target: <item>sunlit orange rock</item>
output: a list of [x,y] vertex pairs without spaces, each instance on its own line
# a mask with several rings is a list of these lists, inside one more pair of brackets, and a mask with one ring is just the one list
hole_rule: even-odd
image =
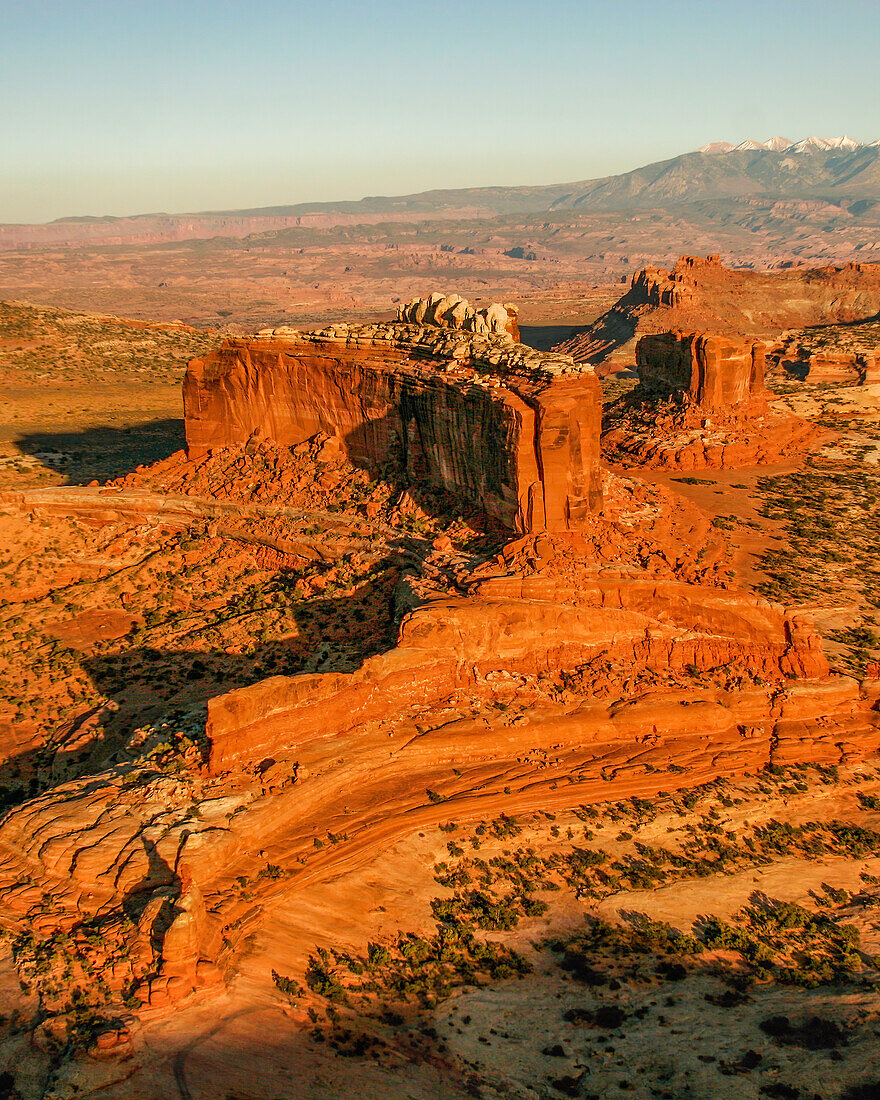
[[764,386],[766,344],[751,338],[679,330],[643,336],[635,347],[640,386],[622,403],[603,439],[603,451],[608,460],[627,466],[676,469],[687,471],[708,468],[731,468],[775,462],[812,448],[824,434],[797,416],[774,413],[768,400],[771,395]]
[[708,413],[728,413],[744,405],[763,409],[766,405],[766,390],[764,386],[765,346],[761,341],[706,333],[673,331],[644,337],[637,344],[636,353],[638,374],[643,387],[650,393],[686,396],[690,406]]
[[507,527],[520,532],[569,530],[603,506],[598,462],[602,391],[591,369],[578,369],[568,357],[540,352],[515,343],[510,335],[480,335],[400,324],[337,327],[316,334],[274,329],[251,339],[231,339],[207,358],[191,361],[183,386],[188,453],[195,457],[213,448],[263,437],[284,445],[298,444],[322,431],[335,440],[353,463],[393,478],[397,473],[438,485],[473,503]]

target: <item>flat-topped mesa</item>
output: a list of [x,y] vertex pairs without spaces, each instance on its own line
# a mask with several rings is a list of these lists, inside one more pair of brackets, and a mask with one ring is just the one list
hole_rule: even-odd
[[762,341],[705,333],[673,331],[641,337],[636,347],[637,368],[642,387],[650,394],[681,396],[692,406],[708,413],[728,413],[745,406],[764,408],[766,404],[766,390],[764,384],[766,346]]
[[509,304],[493,303],[486,307],[477,308],[456,293],[444,294],[435,291],[426,298],[414,298],[409,302],[398,307],[397,317],[399,321],[413,324],[448,328],[481,334],[503,335],[506,331],[517,343],[520,338],[518,323],[518,308]]
[[351,462],[375,472],[428,481],[474,504],[501,524],[521,533],[569,530],[603,507],[600,468],[601,388],[591,368],[578,367],[568,355],[540,352],[515,342],[509,334],[495,335],[390,322],[364,325],[339,324],[318,332],[302,332],[289,328],[266,329],[251,338],[228,338],[220,349],[189,364],[183,387],[187,447],[195,458],[216,447],[243,443],[256,435],[290,447],[323,432],[337,440]]

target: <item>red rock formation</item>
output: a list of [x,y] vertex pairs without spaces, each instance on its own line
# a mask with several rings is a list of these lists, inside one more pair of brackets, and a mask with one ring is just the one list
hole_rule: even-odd
[[791,352],[783,352],[779,355],[781,368],[790,376],[811,383],[842,385],[873,385],[880,381],[880,358],[876,353],[838,350],[828,350],[792,357]]
[[578,362],[605,363],[608,368],[628,366],[634,361],[635,341],[645,335],[675,330],[703,330],[730,336],[776,337],[785,329],[827,323],[851,322],[875,316],[880,310],[880,265],[855,263],[813,269],[799,268],[773,272],[725,268],[716,254],[707,257],[681,256],[671,270],[650,266],[634,273],[629,290],[613,307],[582,332],[557,345],[554,350],[570,355]]
[[830,352],[812,354],[808,361],[806,379],[811,382],[857,384],[862,381],[862,373],[858,358],[854,353]]
[[[447,694],[500,675],[535,677],[601,660],[621,663],[629,668],[676,671],[740,666],[771,681],[788,676],[824,677],[828,671],[819,640],[810,626],[751,596],[671,582],[639,582],[618,578],[583,581],[577,589],[551,578],[525,579],[503,574],[477,584],[467,600],[437,600],[415,610],[404,620],[396,649],[369,660],[356,673],[280,677],[215,698],[209,705],[210,767],[215,774],[300,748],[312,740],[353,730],[409,705],[420,710],[438,705]],[[590,731],[587,715],[577,723],[577,736],[593,742],[639,739],[649,727],[639,723],[625,728],[613,722]],[[694,717],[693,733],[705,728],[705,715],[680,713],[683,730]],[[550,736],[557,741],[563,737],[560,726]]]
[[635,273],[631,282],[631,290],[636,295],[641,295],[646,303],[655,306],[681,306],[694,303],[699,299],[698,282],[718,277],[724,270],[719,254],[711,254],[706,257],[684,255],[680,257],[672,271],[649,265]]
[[[9,932],[83,942],[70,964],[77,984],[98,971],[127,1012],[161,1011],[222,980],[247,950],[269,891],[297,891],[358,864],[422,826],[654,794],[783,762],[848,763],[880,748],[876,685],[830,674],[811,624],[764,600],[729,587],[720,536],[703,516],[670,492],[606,475],[601,490],[607,514],[585,513],[577,532],[518,538],[481,565],[458,572],[456,591],[422,590],[422,603],[403,617],[396,646],[352,671],[277,677],[214,698],[210,704],[205,745],[201,716],[155,729],[155,739],[187,741],[187,755],[164,771],[146,741],[104,771],[54,787],[8,812],[0,823],[0,925]],[[157,508],[156,494],[89,489],[99,523],[104,509]],[[70,1012],[63,982],[48,1002],[58,1016]],[[199,501],[177,499],[172,510],[182,516],[201,514]],[[270,338],[255,343],[277,361],[285,348]],[[66,488],[62,498],[85,507],[86,495]],[[126,1046],[116,1022],[104,1043]],[[179,473],[180,457],[165,460],[158,471]]]
[[638,343],[636,349],[637,369],[643,388],[650,393],[686,394],[690,404],[704,412],[728,413],[738,406],[747,405],[765,407],[766,391],[764,387],[765,347],[762,342],[703,333],[673,331],[668,333],[645,336]]
[[770,408],[764,382],[766,348],[763,342],[714,334],[677,331],[641,337],[635,350],[641,386],[611,412],[609,429],[603,435],[603,452],[609,460],[622,464],[690,470],[705,468],[730,468],[774,462],[814,446],[822,434],[798,417],[775,415]]
[[566,357],[541,353],[514,343],[509,336],[471,336],[456,332],[401,325],[338,327],[318,334],[275,329],[254,339],[229,339],[220,350],[190,364],[183,386],[187,442],[191,456],[212,448],[246,441],[255,433],[285,445],[297,444],[321,432],[336,438],[352,462],[375,471],[398,472],[439,485],[472,502],[501,523],[516,531],[567,530],[602,507],[598,457],[602,394],[593,372],[580,370]]

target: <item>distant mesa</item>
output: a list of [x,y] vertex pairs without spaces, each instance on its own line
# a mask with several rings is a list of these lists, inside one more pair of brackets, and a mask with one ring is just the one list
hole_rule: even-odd
[[645,335],[676,330],[712,332],[721,335],[759,337],[768,341],[779,337],[783,331],[812,325],[859,322],[880,313],[880,265],[853,263],[816,268],[794,268],[772,271],[725,267],[717,253],[705,257],[682,255],[671,270],[648,265],[634,274],[628,291],[591,325],[556,345],[554,350],[570,355],[577,361],[600,366],[600,374],[634,366],[637,339]]

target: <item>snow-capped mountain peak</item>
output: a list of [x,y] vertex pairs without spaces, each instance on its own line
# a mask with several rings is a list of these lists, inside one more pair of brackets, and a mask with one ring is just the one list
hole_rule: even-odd
[[708,154],[718,154],[731,151],[736,147],[730,143],[723,141],[709,143],[699,148],[697,152]]
[[[767,151],[793,153],[804,152],[821,152],[833,150],[851,151],[864,147],[862,143],[846,135],[826,139],[812,136],[793,143],[787,138],[780,136],[773,137],[764,142],[747,139],[735,145],[725,141],[713,142],[703,146],[696,151],[706,154],[721,154],[729,152],[760,151]],[[872,141],[872,145],[879,144]]]
[[844,135],[839,137],[829,138],[822,138],[811,136],[791,145],[788,151],[797,152],[827,151],[832,149],[853,150],[860,147],[860,143],[845,135]]

